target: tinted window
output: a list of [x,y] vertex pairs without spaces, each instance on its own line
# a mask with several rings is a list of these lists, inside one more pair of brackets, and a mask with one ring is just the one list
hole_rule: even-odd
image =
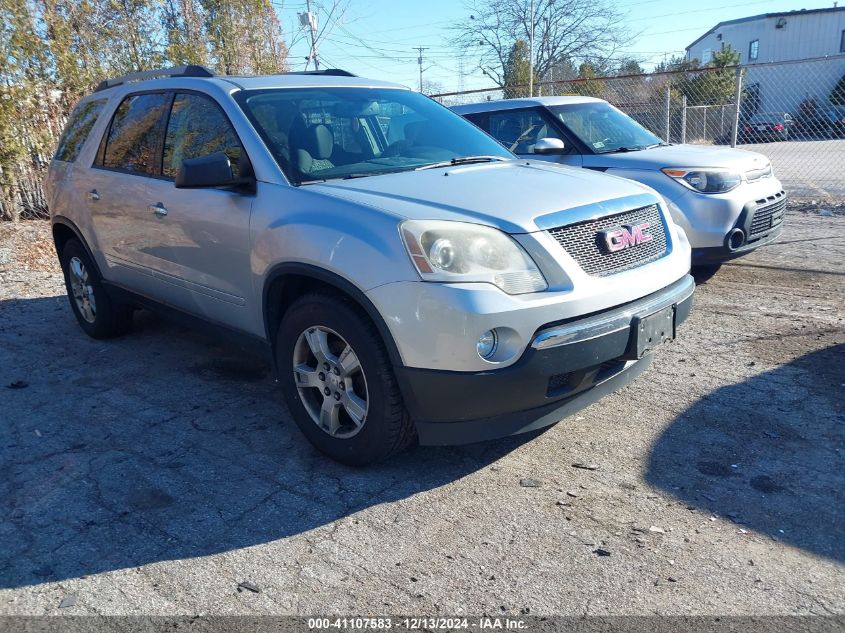
[[166,132],[162,171],[163,175],[174,178],[183,160],[205,156],[217,152],[224,152],[230,157],[234,176],[238,177],[238,163],[242,149],[237,137],[229,122],[218,105],[210,98],[195,94],[176,94]]
[[102,164],[106,167],[140,173],[157,175],[159,171],[157,163],[158,152],[161,145],[163,124],[169,102],[169,95],[159,93],[134,95],[126,97],[116,111],[109,130]]
[[508,150],[518,154],[534,154],[534,144],[539,140],[545,138],[554,138],[563,140],[556,130],[538,110],[527,110],[525,111],[507,111],[490,114],[488,125],[490,134],[502,143]]
[[54,158],[58,160],[70,162],[75,161],[107,100],[97,100],[81,104],[71,113],[58,145]]
[[351,177],[359,177],[410,170],[459,157],[485,155],[512,158],[500,145],[461,117],[419,93],[395,89],[333,87],[329,88],[295,88],[237,92],[235,96],[290,180],[297,183]]

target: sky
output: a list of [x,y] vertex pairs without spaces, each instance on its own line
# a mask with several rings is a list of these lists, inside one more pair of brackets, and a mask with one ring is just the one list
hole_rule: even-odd
[[[419,83],[419,69],[415,47],[425,47],[423,54],[424,79],[440,84],[445,91],[490,87],[492,82],[478,71],[477,60],[467,55],[463,60],[463,80],[460,71],[460,54],[451,44],[455,26],[467,19],[469,13],[461,0],[349,0],[348,9],[340,19],[322,20],[321,29],[328,24],[318,51],[322,66],[341,68],[357,75],[392,81],[417,88]],[[764,13],[831,7],[833,2],[770,0],[753,0],[741,2],[725,0],[697,0],[692,3],[671,3],[664,0],[633,0],[629,2],[617,2],[617,8],[626,15],[625,24],[635,37],[619,55],[636,57],[647,70],[665,58],[683,54],[685,47],[719,22]],[[305,0],[271,0],[276,8],[291,50],[289,62],[293,70],[303,70],[310,45],[306,32],[299,27],[298,13],[305,11]],[[331,6],[333,0],[312,0],[312,5]]]

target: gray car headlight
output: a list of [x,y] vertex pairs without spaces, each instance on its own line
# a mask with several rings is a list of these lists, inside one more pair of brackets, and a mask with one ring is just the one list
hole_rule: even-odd
[[415,266],[422,278],[427,281],[450,282],[481,282],[494,284],[505,292],[511,295],[542,291],[548,287],[546,281],[534,262],[518,243],[505,233],[491,227],[461,222],[432,220],[428,221],[406,221],[402,223],[400,229],[404,243]]
[[663,173],[691,189],[703,193],[723,193],[738,187],[742,180],[740,173],[727,169],[705,168],[662,168]]

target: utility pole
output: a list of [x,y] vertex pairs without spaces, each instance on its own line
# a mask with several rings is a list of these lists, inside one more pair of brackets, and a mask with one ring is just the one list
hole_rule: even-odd
[[306,70],[308,69],[308,65],[313,58],[315,69],[319,71],[319,63],[317,55],[317,44],[316,40],[317,32],[317,16],[311,10],[311,0],[306,0],[306,13],[298,13],[301,26],[309,28],[310,33],[311,45],[309,56],[306,63]]
[[530,17],[529,40],[529,97],[533,97],[534,71],[534,37],[535,25],[534,4],[534,0],[531,0],[530,5]]
[[419,92],[422,93],[423,91],[423,52],[429,48],[425,47],[415,47],[419,54],[418,56],[419,72]]

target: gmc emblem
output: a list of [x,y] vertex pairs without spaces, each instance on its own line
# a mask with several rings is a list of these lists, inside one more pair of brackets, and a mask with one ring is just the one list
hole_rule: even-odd
[[651,241],[653,236],[648,231],[650,224],[647,222],[635,225],[624,225],[618,228],[612,228],[599,231],[598,235],[600,239],[605,245],[609,252],[615,252]]

